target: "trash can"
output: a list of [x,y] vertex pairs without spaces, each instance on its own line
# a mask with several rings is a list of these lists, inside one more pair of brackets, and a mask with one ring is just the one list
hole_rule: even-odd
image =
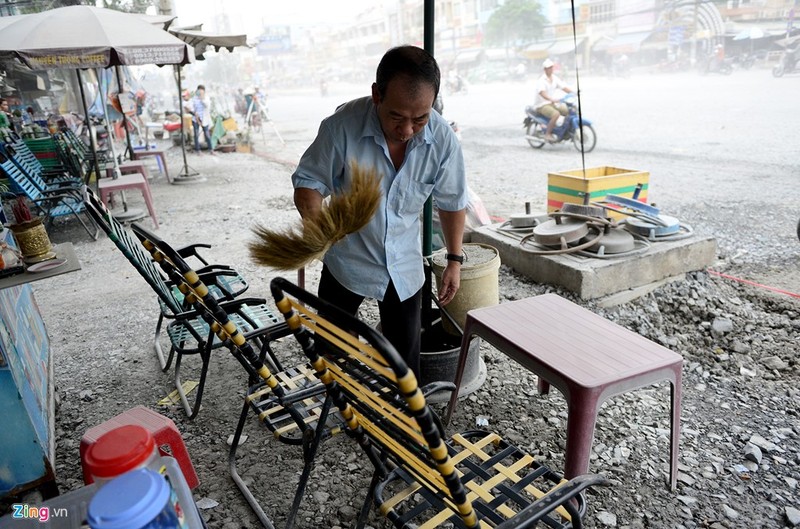
[[[444,330],[449,333],[460,337],[461,331],[465,325],[467,312],[473,309],[495,305],[499,303],[499,268],[501,263],[498,250],[491,246],[478,243],[468,243],[463,245],[464,262],[461,266],[461,282],[459,290],[452,301],[445,308],[461,328],[457,330],[447,318],[442,318]],[[441,284],[442,275],[447,263],[445,258],[446,250],[440,250],[432,255],[432,266],[436,279],[437,291]]]

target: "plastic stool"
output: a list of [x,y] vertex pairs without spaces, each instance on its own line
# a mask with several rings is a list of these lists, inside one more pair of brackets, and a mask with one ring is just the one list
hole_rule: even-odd
[[149,186],[145,177],[139,173],[134,173],[130,174],[123,174],[119,178],[113,179],[104,178],[100,180],[99,185],[100,197],[103,203],[108,207],[111,193],[125,190],[126,189],[139,189],[143,196],[150,216],[156,228],[158,228],[158,223]]
[[85,484],[92,483],[91,475],[84,463],[84,455],[88,448],[96,442],[98,438],[109,431],[121,426],[134,424],[144,427],[153,435],[162,456],[170,456],[176,459],[190,489],[196,488],[200,483],[180,433],[172,420],[143,406],[137,406],[100,424],[89,429],[82,437],[80,447],[80,454]]

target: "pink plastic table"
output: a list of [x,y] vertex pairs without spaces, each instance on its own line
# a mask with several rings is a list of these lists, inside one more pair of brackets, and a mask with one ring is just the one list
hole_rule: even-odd
[[[152,180],[146,165],[143,161],[137,161],[126,161],[118,165],[121,174],[125,174],[138,173],[143,175],[147,181]],[[114,179],[114,166],[111,165],[106,167],[106,177]]]
[[155,157],[157,160],[160,172],[164,174],[168,183],[171,183],[167,163],[165,152],[159,149],[151,149],[141,150],[135,147],[131,155],[132,160],[139,160],[147,156]]
[[147,209],[155,227],[158,228],[158,223],[153,202],[152,196],[149,185],[144,175],[137,173],[124,174],[115,179],[104,178],[100,180],[98,185],[101,199],[105,206],[110,207],[110,197],[112,193],[122,191],[129,189],[137,189],[141,192],[146,204]]
[[447,425],[455,408],[469,344],[473,336],[479,336],[530,371],[539,376],[540,393],[546,392],[549,383],[559,389],[565,397],[568,407],[565,477],[570,478],[587,472],[597,413],[602,403],[609,397],[665,380],[671,383],[671,397],[670,486],[673,491],[676,487],[679,443],[682,357],[675,353],[580,306],[554,294],[548,294],[469,311],[467,315],[455,383],[457,387],[451,396],[445,417]]

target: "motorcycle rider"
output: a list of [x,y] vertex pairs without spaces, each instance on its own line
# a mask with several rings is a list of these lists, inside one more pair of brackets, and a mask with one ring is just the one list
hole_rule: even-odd
[[535,87],[535,99],[533,107],[536,112],[549,120],[546,130],[545,139],[552,144],[558,140],[552,133],[552,132],[558,120],[559,116],[567,116],[568,112],[568,107],[564,104],[559,102],[559,90],[568,93],[572,93],[572,90],[557,76],[553,74],[554,62],[549,58],[544,61],[542,65],[544,73],[537,81]]

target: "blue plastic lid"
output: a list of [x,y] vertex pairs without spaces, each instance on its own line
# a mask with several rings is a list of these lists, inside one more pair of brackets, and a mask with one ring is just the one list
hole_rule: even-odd
[[95,494],[90,503],[88,510],[88,523],[92,529],[139,529],[146,526],[164,510],[170,498],[170,486],[162,475],[150,469],[144,468],[128,472],[110,481]]

